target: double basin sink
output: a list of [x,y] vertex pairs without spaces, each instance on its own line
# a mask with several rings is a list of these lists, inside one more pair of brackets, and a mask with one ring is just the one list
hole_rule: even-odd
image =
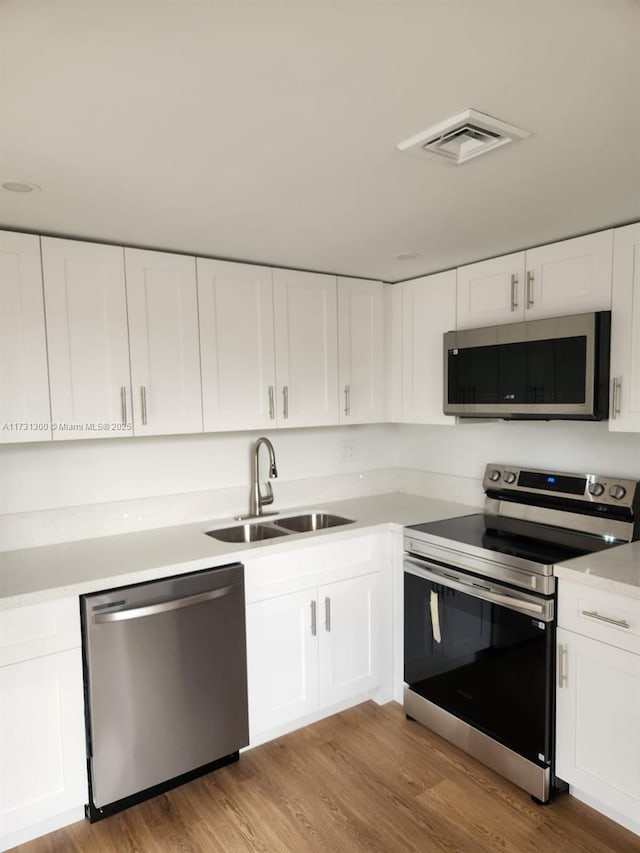
[[208,536],[227,543],[247,543],[261,541],[296,533],[317,531],[354,523],[354,519],[323,512],[308,512],[293,516],[275,519],[267,523],[259,522],[243,523],[224,528],[215,529],[205,532]]

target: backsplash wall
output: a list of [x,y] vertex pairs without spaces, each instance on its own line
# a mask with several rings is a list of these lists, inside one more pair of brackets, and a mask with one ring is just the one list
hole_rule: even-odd
[[477,480],[482,478],[485,465],[491,462],[541,468],[547,468],[570,472],[615,475],[640,479],[640,434],[608,432],[607,423],[550,422],[512,422],[466,423],[455,426],[433,426],[397,425],[398,466],[402,468]]
[[[247,512],[251,469],[251,451],[259,432],[238,433],[0,446],[0,551],[227,517]],[[550,423],[470,423],[453,427],[387,424],[274,431],[268,434],[276,449],[279,477],[273,484],[276,510],[299,506],[324,505],[345,498],[400,491],[480,506],[483,498],[481,480],[486,462],[491,462],[640,478],[640,435],[609,433],[605,424]],[[261,470],[266,471],[266,451]]]
[[[247,496],[251,475],[251,450],[259,432],[239,432],[110,440],[55,442],[0,446],[0,515],[132,499],[246,486]],[[396,449],[388,439],[389,427],[381,424],[346,427],[286,430],[265,432],[275,446],[279,477],[274,483],[276,494],[280,482],[306,478],[322,477],[396,466]],[[266,471],[267,452],[262,449],[261,472]]]

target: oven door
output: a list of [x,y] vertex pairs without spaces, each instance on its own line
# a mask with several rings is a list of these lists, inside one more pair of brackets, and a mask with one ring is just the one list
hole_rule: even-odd
[[530,595],[495,582],[407,555],[404,564],[404,678],[412,691],[539,766],[547,767],[551,764],[553,740],[554,600]]

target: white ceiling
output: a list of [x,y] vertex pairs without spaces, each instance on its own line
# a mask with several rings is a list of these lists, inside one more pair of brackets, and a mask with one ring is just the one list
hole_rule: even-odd
[[[0,224],[8,227],[395,281],[640,218],[640,5],[634,0],[363,0],[264,2],[187,0],[0,0],[1,76],[0,178],[34,182],[43,188],[37,195],[0,192]],[[396,143],[470,106],[532,132],[529,138],[461,165],[398,152]],[[402,252],[420,252],[418,260],[396,261]]]

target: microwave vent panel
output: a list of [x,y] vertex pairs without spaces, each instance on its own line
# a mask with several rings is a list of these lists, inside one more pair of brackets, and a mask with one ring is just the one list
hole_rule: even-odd
[[430,156],[437,155],[459,164],[509,143],[530,136],[529,132],[469,108],[464,112],[443,121],[399,143],[397,147],[400,151]]

